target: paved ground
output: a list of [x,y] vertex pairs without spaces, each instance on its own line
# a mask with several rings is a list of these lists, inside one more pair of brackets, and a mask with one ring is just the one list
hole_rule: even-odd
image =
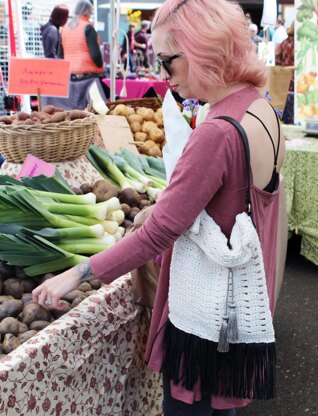
[[239,411],[237,416],[318,416],[318,267],[307,261],[299,255],[299,240],[294,238],[289,242],[284,281],[277,305],[275,320],[275,325],[277,345],[277,399],[266,402],[255,402],[246,408]]

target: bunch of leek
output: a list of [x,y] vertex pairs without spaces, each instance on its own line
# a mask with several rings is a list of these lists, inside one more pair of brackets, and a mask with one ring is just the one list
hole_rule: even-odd
[[156,200],[160,190],[164,190],[166,186],[165,173],[150,166],[148,163],[147,159],[144,160],[123,148],[119,154],[113,155],[109,152],[94,145],[92,145],[86,155],[88,159],[101,175],[101,176],[115,184],[122,190],[126,189],[130,187],[141,193],[147,193],[151,200]]
[[[120,204],[117,197],[101,203],[96,203],[96,198],[94,194],[78,195],[32,189],[32,179],[26,187],[23,182],[18,182],[6,177],[2,177],[0,188],[0,258],[13,265],[28,266],[25,273],[34,275],[67,268],[84,259],[77,254],[84,254],[89,255],[97,253],[109,247],[122,237],[123,233],[119,223],[123,221],[123,215],[115,214],[120,211]],[[43,254],[42,262],[38,262],[39,253],[42,248]],[[16,251],[14,251],[14,243],[16,243]],[[35,251],[37,255],[31,255]],[[31,266],[36,268],[30,270]],[[28,244],[32,245],[26,248]]]

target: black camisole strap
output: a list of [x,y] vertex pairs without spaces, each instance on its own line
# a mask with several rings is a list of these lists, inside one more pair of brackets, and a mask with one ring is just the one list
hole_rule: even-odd
[[255,118],[262,124],[268,135],[271,141],[273,147],[274,159],[274,168],[276,168],[279,151],[281,135],[280,134],[280,125],[278,117],[274,108],[271,106],[273,109],[277,121],[278,129],[278,138],[277,149],[275,149],[275,145],[271,135],[268,129],[264,123],[259,117],[247,110],[246,113],[250,114],[251,115]]
[[262,124],[268,135],[271,141],[273,147],[274,159],[274,166],[271,178],[269,182],[265,188],[263,188],[264,191],[272,193],[275,189],[277,183],[279,179],[279,175],[277,171],[277,163],[279,151],[281,135],[280,134],[280,123],[276,112],[272,105],[271,106],[275,114],[276,120],[277,120],[278,132],[278,137],[277,150],[275,149],[275,145],[270,133],[268,129],[261,119],[257,116],[249,111],[245,112],[251,115],[255,118]]

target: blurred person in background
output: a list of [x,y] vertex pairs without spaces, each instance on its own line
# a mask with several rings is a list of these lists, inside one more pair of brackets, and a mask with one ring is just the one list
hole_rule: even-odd
[[135,28],[136,28],[135,24],[129,24],[128,29],[126,35],[128,39],[128,52],[127,49],[127,42],[126,37],[124,37],[121,48],[121,58],[122,58],[124,62],[123,63],[124,69],[126,69],[127,61],[127,57],[129,60],[129,68],[130,72],[134,72],[136,71],[136,67],[134,55],[135,49]]
[[[288,29],[287,32],[288,37],[279,45],[277,47],[275,55],[275,64],[282,66],[294,66],[294,21]],[[294,74],[292,73],[288,92],[284,110],[283,112],[282,119],[285,124],[294,124]]]
[[103,100],[106,101],[106,96],[101,81],[104,76],[104,68],[98,35],[90,21],[93,11],[93,6],[89,0],[79,0],[75,7],[74,16],[66,26],[61,30],[61,40],[58,56],[70,62],[71,66],[71,74],[69,94],[69,98],[62,98],[46,97],[44,105],[51,104],[58,106],[64,109],[84,109],[88,107],[90,103],[90,98],[89,89],[95,81],[99,92]]
[[288,38],[287,32],[284,26],[285,22],[284,18],[280,15],[277,18],[277,19],[275,27],[275,32],[272,39],[275,45],[275,53],[279,48],[280,44],[286,39]]
[[60,27],[63,27],[66,23],[68,19],[69,13],[69,8],[65,5],[58,5],[54,7],[49,20],[45,25],[41,26],[41,31],[44,54],[46,58],[53,58],[57,60],[60,41]]
[[145,68],[149,68],[148,49],[148,37],[149,39],[148,33],[147,33],[150,27],[150,22],[145,20],[141,22],[141,27],[139,31],[135,34],[135,49],[137,53],[139,51],[141,58],[140,66],[141,66]]
[[252,42],[257,45],[258,45],[258,43],[262,42],[262,38],[257,34],[258,32],[258,28],[256,24],[252,23],[248,26],[248,27]]

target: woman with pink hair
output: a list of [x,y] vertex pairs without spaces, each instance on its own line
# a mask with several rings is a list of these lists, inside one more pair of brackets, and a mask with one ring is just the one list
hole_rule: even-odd
[[[258,360],[264,345],[230,344],[229,361],[214,342],[181,329],[171,321],[170,288],[174,245],[188,230],[203,211],[213,218],[228,241],[238,214],[245,211],[245,196],[249,197],[252,204],[252,217],[259,237],[264,265],[269,303],[272,313],[274,308],[276,268],[276,250],[279,192],[279,173],[284,159],[284,148],[278,119],[274,110],[257,90],[266,83],[266,69],[256,56],[245,21],[244,14],[238,4],[225,0],[166,0],[156,13],[152,22],[152,43],[161,71],[161,77],[169,82],[172,89],[184,98],[200,98],[210,103],[210,111],[205,121],[194,129],[174,169],[168,186],[141,227],[121,240],[105,252],[92,256],[90,260],[47,281],[33,291],[34,301],[45,307],[59,308],[59,300],[66,293],[76,288],[85,277],[91,275],[108,283],[158,255],[163,254],[146,353],[146,359],[150,368],[163,374],[165,416],[187,415],[196,416],[234,416],[236,408],[245,406],[255,399],[268,399],[274,397],[274,376],[267,368],[268,361],[275,368],[274,351]],[[183,301],[183,313],[192,313],[195,328],[200,326],[206,310],[197,293],[205,293],[198,276],[194,275],[194,289]],[[235,119],[245,131],[250,152],[250,166],[246,164],[244,149],[237,128],[220,116]],[[249,196],[247,194],[247,165],[250,178]],[[180,275],[179,286],[181,291],[185,276]]]

